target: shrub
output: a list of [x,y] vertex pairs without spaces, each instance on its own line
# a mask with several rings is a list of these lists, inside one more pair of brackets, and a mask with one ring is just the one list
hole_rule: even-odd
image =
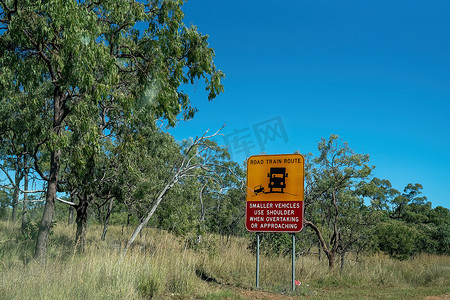
[[375,233],[378,243],[380,249],[394,258],[402,260],[407,259],[414,253],[415,247],[415,242],[417,235],[417,230],[413,227],[408,227],[405,223],[396,221],[387,222],[378,224]]

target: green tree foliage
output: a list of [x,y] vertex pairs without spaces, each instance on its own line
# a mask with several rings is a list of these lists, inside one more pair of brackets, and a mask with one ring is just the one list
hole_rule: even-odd
[[436,230],[432,233],[433,240],[437,241],[436,249],[436,253],[439,254],[443,254],[450,255],[450,224],[449,219],[450,221],[450,216],[448,217],[447,218],[447,222],[440,225],[436,226]]
[[408,220],[412,222],[420,222],[425,220],[419,220],[423,216],[420,211],[424,209],[426,210],[425,205],[429,206],[431,209],[431,203],[426,203],[427,197],[419,197],[423,188],[422,185],[417,183],[415,184],[410,183],[404,188],[404,192],[400,195],[397,195],[392,201],[392,217],[397,219],[401,219]]
[[[36,257],[41,258],[45,257],[48,236],[55,209],[55,198],[60,187],[61,167],[65,155],[79,153],[72,159],[89,170],[95,163],[93,157],[99,152],[102,130],[109,130],[129,117],[141,106],[149,107],[154,118],[162,117],[171,125],[175,125],[177,116],[181,113],[184,118],[191,118],[195,112],[186,93],[182,89],[182,85],[204,78],[210,100],[223,90],[220,81],[224,74],[216,69],[213,62],[214,52],[208,45],[207,36],[200,34],[195,27],[186,27],[183,23],[182,1],[168,0],[154,0],[143,2],[119,0],[109,1],[46,1],[12,0],[0,2],[0,63],[1,105],[7,104],[16,111],[29,110],[39,124],[23,122],[24,128],[36,129],[35,144],[32,155],[35,161],[36,170],[47,183],[46,205],[40,225],[36,248]],[[146,29],[138,30],[137,23],[145,24]],[[67,151],[72,145],[76,145],[76,151]],[[112,124],[104,127],[106,121]]]
[[9,208],[12,202],[12,197],[8,190],[2,189],[0,189],[0,219],[2,220],[6,220],[8,215],[9,215]]
[[[214,137],[219,133],[217,132],[209,136],[204,135],[193,140],[183,143],[181,158],[172,165],[169,172],[164,172],[166,179],[163,185],[159,188],[157,193],[154,198],[151,198],[149,209],[144,212],[144,214],[123,251],[124,256],[137,236],[152,218],[155,212],[162,202],[164,198],[168,195],[173,187],[182,182],[187,178],[192,177],[197,177],[200,181],[204,183],[201,191],[211,182],[220,186],[223,176],[223,169],[230,170],[223,165],[223,154],[227,152],[209,139]],[[202,192],[199,196],[201,204],[201,215],[200,222],[203,222],[204,217],[202,197]]]
[[361,182],[358,187],[359,191],[361,195],[370,199],[370,203],[371,209],[384,213],[391,212],[391,207],[394,200],[399,194],[397,190],[393,188],[390,181],[386,179],[380,179],[375,177],[368,182]]
[[[374,232],[374,239],[378,248],[396,258],[401,259],[405,259],[416,253],[423,252],[429,253],[444,254],[448,253],[449,240],[450,232],[448,226],[450,222],[449,210],[439,206],[432,210],[431,202],[428,202],[426,197],[421,195],[423,188],[421,184],[415,183],[416,184],[409,183],[404,189],[402,193],[392,188],[389,181],[375,178],[372,181],[361,186],[361,190],[363,195],[371,199],[372,209],[379,214],[379,224]],[[394,233],[397,237],[389,236]],[[398,226],[395,230],[391,228]],[[390,229],[394,230],[390,233]]]
[[221,197],[216,199],[215,205],[210,206],[208,217],[206,221],[207,227],[210,232],[216,233],[222,236],[241,236],[246,233],[245,224],[245,192],[240,188],[236,187],[228,190]]
[[414,252],[415,244],[415,240],[419,234],[415,228],[409,226],[403,222],[392,220],[392,221],[381,223],[377,226],[376,232],[379,246],[381,250],[387,252],[391,256],[395,258],[402,259],[406,259],[410,257]]
[[439,206],[434,209],[431,208],[431,204],[430,202],[419,204],[421,203],[413,202],[406,206],[404,216],[401,220],[410,228],[414,228],[417,232],[417,236],[414,247],[414,253],[425,252],[425,253],[442,254],[450,254],[450,214],[448,209]]

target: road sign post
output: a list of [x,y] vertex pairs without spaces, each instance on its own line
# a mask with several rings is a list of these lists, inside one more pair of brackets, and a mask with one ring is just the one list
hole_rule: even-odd
[[295,289],[295,235],[296,234],[292,233],[292,291],[296,290]]
[[260,240],[259,233],[255,233],[257,234],[257,244],[256,261],[256,288],[259,288],[259,250]]
[[246,229],[252,232],[256,232],[257,236],[256,277],[256,287],[259,288],[259,236],[260,232],[287,232],[292,233],[292,290],[295,290],[295,233],[303,230],[304,170],[304,157],[300,154],[292,154],[288,155],[263,155],[251,156],[247,161],[247,178],[246,217]]

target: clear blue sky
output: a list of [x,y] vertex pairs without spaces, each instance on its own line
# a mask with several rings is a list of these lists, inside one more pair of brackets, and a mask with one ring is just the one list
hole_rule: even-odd
[[222,144],[228,144],[235,160],[241,162],[250,154],[268,153],[317,152],[317,142],[336,133],[358,153],[370,154],[372,164],[376,166],[375,177],[389,179],[395,188],[402,191],[408,183],[422,183],[423,193],[434,206],[440,205],[450,208],[450,73],[450,1],[324,1],[320,0],[250,1],[225,1],[191,0],[183,7],[186,14],[185,23],[197,25],[200,32],[210,35],[209,41],[216,53],[216,66],[226,73],[225,92],[213,101],[208,102],[201,82],[189,90],[192,101],[200,110],[192,121],[180,123],[176,129],[170,131],[179,140],[190,136],[201,135],[208,127],[212,132],[227,123],[223,131],[225,135],[217,140]]

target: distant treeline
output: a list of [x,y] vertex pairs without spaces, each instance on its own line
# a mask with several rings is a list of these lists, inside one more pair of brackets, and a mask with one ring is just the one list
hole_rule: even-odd
[[[422,186],[418,184],[408,184],[402,192],[393,188],[388,180],[372,177],[374,167],[368,165],[369,156],[354,153],[350,147],[336,136],[329,137],[318,144],[319,155],[307,154],[305,172],[305,225],[303,231],[296,235],[298,253],[324,255],[329,261],[329,265],[332,269],[338,257],[342,268],[345,262],[345,255],[351,252],[358,256],[362,253],[382,251],[395,258],[406,259],[418,253],[450,254],[450,211],[443,207],[432,208],[431,203],[421,194]],[[245,168],[230,160],[226,150],[219,147],[213,142],[207,142],[204,156],[190,156],[205,168],[199,168],[189,176],[184,177],[166,192],[148,225],[165,229],[185,239],[187,245],[193,247],[200,244],[205,233],[217,233],[225,239],[234,236],[248,236],[250,248],[255,248],[255,234],[248,233],[245,228]],[[174,162],[182,157],[193,141],[177,143],[168,134],[155,130],[150,137],[160,141],[153,143],[148,155],[136,155],[134,160],[128,160],[124,170],[106,167],[109,162],[105,151],[104,165],[90,173],[99,184],[84,200],[78,192],[89,187],[93,181],[86,182],[88,186],[72,187],[56,205],[54,222],[77,223],[78,230],[86,230],[89,223],[104,224],[103,240],[106,236],[108,224],[136,227],[146,215],[173,169]],[[26,200],[27,208],[23,209],[24,194],[4,187],[0,191],[0,217],[5,221],[26,214],[22,235],[36,238],[38,223],[44,211],[44,192],[29,194]],[[289,234],[267,233],[261,236],[261,250],[268,255],[289,255],[291,250],[291,238]],[[10,171],[19,173],[23,178],[24,168],[14,170],[11,166]],[[165,152],[168,157],[150,155]],[[61,173],[69,180],[70,174]],[[85,204],[84,212],[78,207]],[[170,153],[163,149],[176,149]],[[33,171],[28,175],[37,178]],[[14,200],[21,193],[20,199]]]

